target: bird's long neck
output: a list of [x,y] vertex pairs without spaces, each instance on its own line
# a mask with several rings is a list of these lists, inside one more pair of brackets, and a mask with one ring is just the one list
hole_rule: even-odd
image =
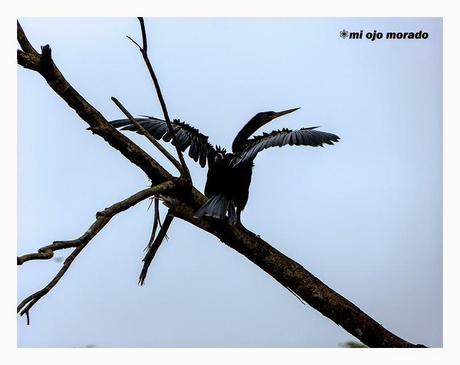
[[246,123],[243,128],[239,131],[234,140],[232,145],[232,149],[233,153],[237,153],[242,151],[245,143],[253,133],[265,124],[260,118],[254,117]]

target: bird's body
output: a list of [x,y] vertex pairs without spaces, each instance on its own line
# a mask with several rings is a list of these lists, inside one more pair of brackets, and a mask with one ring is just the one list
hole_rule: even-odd
[[[208,171],[205,189],[205,195],[209,198],[208,202],[198,209],[194,216],[201,218],[206,216],[218,219],[227,219],[230,224],[240,222],[241,211],[245,208],[248,198],[255,156],[262,150],[273,146],[294,145],[321,146],[325,143],[331,145],[339,140],[339,136],[329,133],[315,130],[316,127],[304,128],[292,131],[287,129],[278,130],[250,138],[255,131],[275,118],[293,112],[299,108],[278,112],[264,112],[256,114],[240,131],[235,138],[232,145],[232,153],[228,153],[225,149],[217,146],[214,148],[208,141],[208,137],[202,134],[196,129],[175,119],[172,124],[179,146],[182,151],[189,148],[189,156],[199,163],[203,168],[208,162]],[[172,141],[165,121],[150,117],[136,119],[154,138]],[[111,121],[112,126],[129,130],[137,130],[127,119]]]
[[227,153],[223,150],[218,152],[217,156],[211,156],[208,160],[209,165],[208,170],[207,179],[204,192],[207,197],[213,199],[207,204],[218,203],[214,210],[208,211],[206,205],[200,208],[195,215],[200,218],[204,215],[211,216],[218,219],[223,219],[228,212],[229,222],[232,223],[239,220],[241,212],[246,205],[249,195],[249,187],[251,182],[252,170],[254,165],[252,161],[245,161],[235,166],[232,165],[235,157],[233,153]]

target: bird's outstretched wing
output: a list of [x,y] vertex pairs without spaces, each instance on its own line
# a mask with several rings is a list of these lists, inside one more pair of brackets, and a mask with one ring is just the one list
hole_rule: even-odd
[[315,130],[319,127],[311,127],[307,128],[302,128],[298,130],[290,130],[285,128],[281,130],[272,131],[271,133],[263,133],[262,135],[256,136],[246,141],[243,151],[236,156],[233,161],[233,165],[239,164],[240,162],[253,160],[260,151],[270,147],[289,145],[319,146],[323,147],[323,144],[333,145],[334,143],[339,141],[340,137],[334,134]]
[[[205,167],[208,153],[215,153],[215,149],[208,141],[208,137],[199,132],[199,130],[175,118],[171,123],[174,131],[181,151],[185,151],[189,146],[189,156],[200,164],[201,167]],[[157,118],[145,116],[141,118],[134,118],[141,125],[157,140],[163,139],[164,141],[173,143],[171,134],[169,132],[168,127],[165,121]],[[109,123],[116,128],[120,128],[124,130],[136,131],[137,128],[127,119],[112,120]]]

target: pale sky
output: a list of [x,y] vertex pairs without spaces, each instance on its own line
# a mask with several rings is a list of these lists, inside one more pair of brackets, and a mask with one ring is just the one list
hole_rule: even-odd
[[[210,137],[210,142],[228,147],[243,124],[257,112],[302,107],[298,111],[269,123],[263,130],[318,126],[341,137],[340,143],[323,148],[287,147],[262,151],[256,159],[249,201],[241,219],[244,225],[300,264],[394,333],[411,342],[442,347],[442,20],[438,18],[164,18],[146,19],[151,59],[159,78],[171,116],[188,122]],[[146,244],[150,233],[152,216],[146,201],[113,219],[76,260],[59,284],[31,310],[31,326],[18,317],[18,347],[205,347],[333,347],[355,338],[318,312],[302,303],[262,270],[212,236],[181,220],[174,220],[167,240],[157,254],[144,287],[136,285]],[[28,253],[55,240],[75,239],[93,223],[95,213],[149,185],[145,175],[100,138],[85,130],[87,125],[61,100],[38,74],[18,67],[18,254]],[[50,43],[55,63],[76,89],[109,120],[123,117],[109,97],[118,98],[134,114],[162,115],[145,66],[136,48],[124,35],[140,39],[137,19],[25,18],[20,21],[34,47]],[[18,268],[18,300],[45,285],[60,268],[61,262],[29,262]],[[342,28],[351,31],[427,31],[427,40],[351,40],[338,37]],[[195,186],[203,190],[207,171],[187,158]],[[156,150],[140,136],[128,135],[164,163]],[[56,254],[63,258],[69,251]]]

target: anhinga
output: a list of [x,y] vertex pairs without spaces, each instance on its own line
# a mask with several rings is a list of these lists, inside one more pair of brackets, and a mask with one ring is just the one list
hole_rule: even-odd
[[[241,212],[247,204],[254,160],[259,152],[269,147],[289,145],[320,146],[324,143],[332,145],[340,139],[334,134],[316,130],[317,127],[302,128],[298,130],[281,129],[250,138],[254,132],[272,120],[283,115],[293,112],[299,107],[278,112],[271,111],[258,113],[241,129],[233,141],[231,154],[219,146],[213,147],[208,141],[208,136],[203,135],[195,128],[178,120],[172,121],[172,126],[181,151],[185,151],[189,147],[189,156],[203,167],[208,163],[208,170],[205,194],[210,200],[195,212],[195,216],[199,218],[205,216],[220,219],[228,219],[229,224],[234,224],[240,221]],[[135,118],[155,139],[162,139],[168,142],[172,139],[165,121],[151,117]],[[136,127],[127,119],[122,119],[109,122],[115,127],[135,131]]]

